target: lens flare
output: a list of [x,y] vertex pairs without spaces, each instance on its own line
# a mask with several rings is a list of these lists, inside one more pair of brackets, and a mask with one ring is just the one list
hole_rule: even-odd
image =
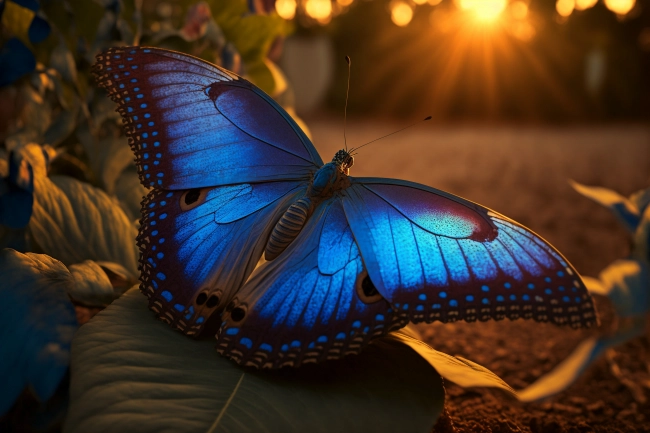
[[392,4],[391,9],[391,18],[394,23],[399,26],[404,26],[408,25],[411,20],[413,16],[413,11],[411,7],[407,4],[403,2],[399,1]]
[[594,6],[598,1],[599,0],[575,0],[575,9],[579,11],[588,9]]
[[636,0],[605,0],[604,2],[607,8],[618,15],[625,15],[635,6]]
[[562,17],[566,17],[570,16],[573,11],[575,7],[575,0],[557,0],[556,5],[556,10],[558,14]]
[[305,10],[308,15],[313,18],[320,21],[326,21],[331,15],[332,11],[332,7],[331,0],[308,0],[305,4]]
[[290,20],[294,18],[296,11],[296,0],[276,0],[275,7],[276,11],[281,18],[288,20]]
[[503,11],[507,5],[507,0],[457,0],[457,3],[461,9],[472,12],[479,21],[494,21]]

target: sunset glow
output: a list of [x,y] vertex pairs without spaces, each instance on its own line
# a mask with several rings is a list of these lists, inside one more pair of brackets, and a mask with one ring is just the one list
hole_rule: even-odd
[[463,10],[473,13],[476,18],[481,21],[488,22],[494,21],[503,12],[507,5],[507,0],[457,0],[458,6]]

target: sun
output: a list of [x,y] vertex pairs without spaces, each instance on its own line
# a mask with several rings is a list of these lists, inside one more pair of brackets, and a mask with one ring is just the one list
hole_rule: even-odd
[[457,0],[457,4],[461,9],[472,13],[477,20],[481,22],[488,23],[494,22],[501,14],[507,6],[507,0]]

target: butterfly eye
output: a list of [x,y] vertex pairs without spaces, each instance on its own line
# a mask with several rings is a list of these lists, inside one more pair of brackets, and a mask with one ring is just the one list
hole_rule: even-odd
[[366,270],[358,275],[356,283],[356,290],[359,297],[363,302],[368,304],[376,302],[383,298],[374,285],[371,280]]
[[193,209],[201,204],[205,201],[207,194],[207,189],[201,189],[197,188],[195,189],[190,189],[183,193],[180,199],[180,206],[183,211],[187,211]]

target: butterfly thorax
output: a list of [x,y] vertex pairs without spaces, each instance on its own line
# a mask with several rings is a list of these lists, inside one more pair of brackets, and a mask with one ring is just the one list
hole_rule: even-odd
[[350,186],[350,181],[348,175],[349,169],[353,164],[353,158],[346,150],[340,150],[331,162],[324,165],[315,173],[305,195],[292,204],[277,222],[270,236],[265,249],[265,260],[272,260],[282,253],[297,236],[317,205],[321,202]]

